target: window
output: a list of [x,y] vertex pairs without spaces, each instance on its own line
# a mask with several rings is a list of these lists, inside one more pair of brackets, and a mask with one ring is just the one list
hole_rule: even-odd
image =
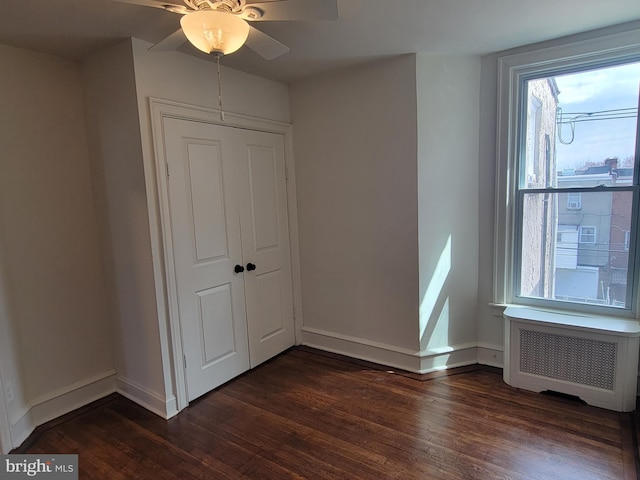
[[498,106],[497,225],[495,272],[495,303],[516,303],[578,311],[635,314],[637,301],[636,226],[640,200],[638,122],[640,75],[640,43],[632,40],[635,31],[550,49],[499,58],[500,97]]
[[596,244],[596,227],[592,226],[580,226],[579,233],[579,243],[583,243]]
[[570,192],[568,193],[567,194],[567,209],[572,210],[577,210],[581,209],[581,204],[582,194],[579,192]]

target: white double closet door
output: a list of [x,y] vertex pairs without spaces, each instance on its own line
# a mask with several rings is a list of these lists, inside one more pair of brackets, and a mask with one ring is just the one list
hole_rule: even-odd
[[175,278],[174,289],[179,317],[185,361],[187,396],[190,401],[294,345],[294,327],[283,135],[164,117],[163,128],[167,166],[171,237]]

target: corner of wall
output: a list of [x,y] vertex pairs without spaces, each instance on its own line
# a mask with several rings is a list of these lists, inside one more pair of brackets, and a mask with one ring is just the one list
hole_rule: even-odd
[[133,40],[129,39],[85,59],[85,89],[90,131],[90,145],[94,170],[94,181],[98,191],[104,255],[112,306],[112,325],[114,340],[114,359],[118,377],[117,391],[156,412],[163,412],[161,396],[153,392],[162,391],[165,387],[160,340],[163,333],[160,326],[153,267],[153,259],[157,256],[153,250],[149,220],[153,210],[149,205],[149,184],[145,177],[144,150],[139,118],[149,113],[140,110]]
[[18,447],[26,440],[36,427],[97,400],[116,392],[115,371],[111,370],[99,374],[45,395],[28,403],[21,408],[10,421],[12,449]]
[[152,390],[139,383],[121,376],[116,376],[116,391],[120,394],[150,411],[163,418],[168,419],[176,415],[179,411],[177,404],[177,400],[175,396],[171,395],[167,397]]

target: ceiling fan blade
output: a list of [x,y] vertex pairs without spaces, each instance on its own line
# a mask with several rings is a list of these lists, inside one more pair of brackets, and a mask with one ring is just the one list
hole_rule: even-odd
[[303,21],[326,20],[338,20],[339,14],[337,0],[284,0],[286,1],[264,2],[247,3],[247,6],[256,7],[263,11],[265,15],[253,21]]
[[117,2],[150,7],[157,8],[170,11],[176,13],[187,13],[188,10],[183,3],[179,0],[171,0],[158,2],[153,0],[112,0]]
[[255,28],[251,26],[250,27],[249,35],[246,42],[246,45],[267,60],[271,60],[289,52],[289,48],[275,39]]
[[164,51],[173,51],[179,48],[183,44],[187,41],[187,39],[182,29],[181,28],[176,31],[156,44],[149,48],[149,51],[159,52]]

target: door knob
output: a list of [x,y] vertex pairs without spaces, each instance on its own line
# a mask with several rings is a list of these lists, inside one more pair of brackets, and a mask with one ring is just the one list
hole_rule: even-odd
[[241,265],[235,265],[234,270],[235,273],[241,273],[245,270],[243,266]]
[[252,271],[256,269],[256,265],[252,263],[248,263],[246,267],[247,271]]

